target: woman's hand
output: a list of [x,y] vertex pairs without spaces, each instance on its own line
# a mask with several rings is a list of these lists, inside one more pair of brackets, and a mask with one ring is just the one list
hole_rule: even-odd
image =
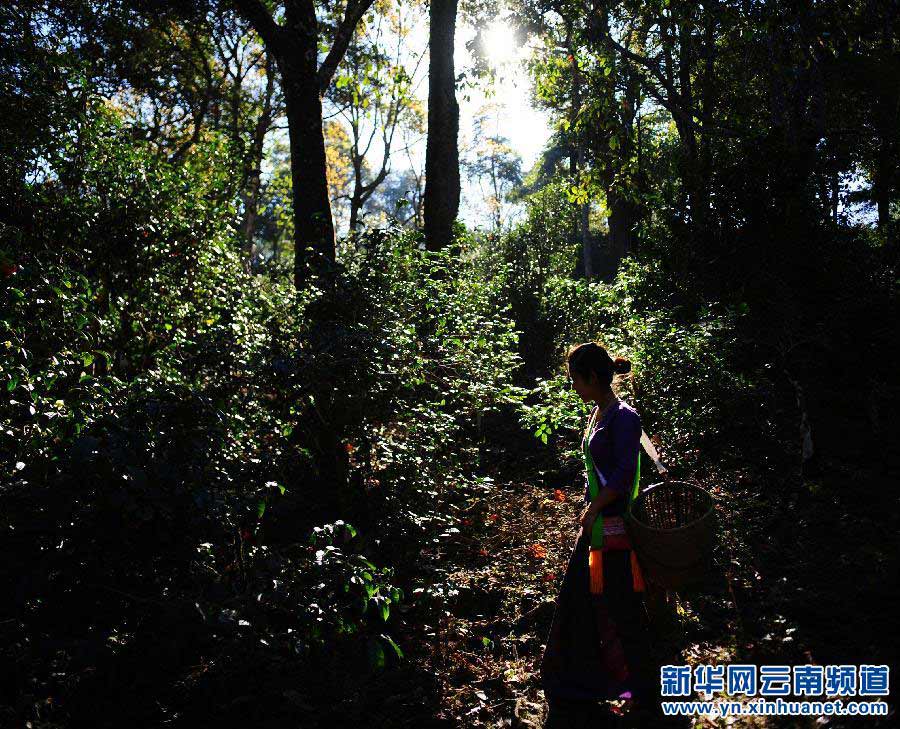
[[599,513],[599,508],[592,503],[585,506],[580,513],[577,520],[586,532],[590,531]]

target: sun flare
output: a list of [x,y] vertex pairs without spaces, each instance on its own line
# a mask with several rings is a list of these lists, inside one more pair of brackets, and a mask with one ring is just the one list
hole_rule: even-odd
[[487,57],[493,66],[502,66],[516,59],[519,50],[515,31],[502,21],[496,21],[484,32],[484,46]]

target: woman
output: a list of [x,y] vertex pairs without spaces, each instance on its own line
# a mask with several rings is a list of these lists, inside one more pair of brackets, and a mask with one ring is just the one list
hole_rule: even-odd
[[[603,713],[596,700],[617,699],[648,705],[659,692],[653,688],[649,667],[648,621],[642,598],[644,586],[638,563],[632,557],[622,517],[635,483],[642,429],[638,412],[615,395],[612,388],[613,376],[630,372],[630,362],[619,357],[613,359],[601,345],[591,342],[574,346],[567,352],[567,370],[573,387],[584,402],[594,402],[581,448],[587,446],[597,474],[593,489],[586,471],[585,505],[577,519],[581,528],[569,562],[556,606],[541,666],[541,678],[550,709],[545,729],[567,726],[603,726]],[[593,573],[588,569],[593,524],[602,517],[603,551],[590,554]]]

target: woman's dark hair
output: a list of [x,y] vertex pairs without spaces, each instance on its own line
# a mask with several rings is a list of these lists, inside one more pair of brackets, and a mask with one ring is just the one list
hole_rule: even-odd
[[614,374],[625,374],[631,371],[631,364],[629,360],[620,357],[612,358],[604,347],[596,342],[588,342],[571,346],[567,352],[567,368],[570,374],[574,372],[584,379],[589,379],[591,372],[596,372],[599,383],[608,385],[612,383]]

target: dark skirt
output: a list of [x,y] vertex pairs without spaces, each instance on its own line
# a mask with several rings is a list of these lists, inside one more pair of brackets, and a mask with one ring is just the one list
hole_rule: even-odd
[[547,701],[586,700],[629,698],[642,702],[658,694],[658,686],[654,691],[649,642],[649,623],[641,592],[633,592],[629,550],[611,550],[603,552],[604,592],[598,595],[590,594],[588,560],[589,536],[582,528],[570,557],[554,613],[540,669],[541,679]]

